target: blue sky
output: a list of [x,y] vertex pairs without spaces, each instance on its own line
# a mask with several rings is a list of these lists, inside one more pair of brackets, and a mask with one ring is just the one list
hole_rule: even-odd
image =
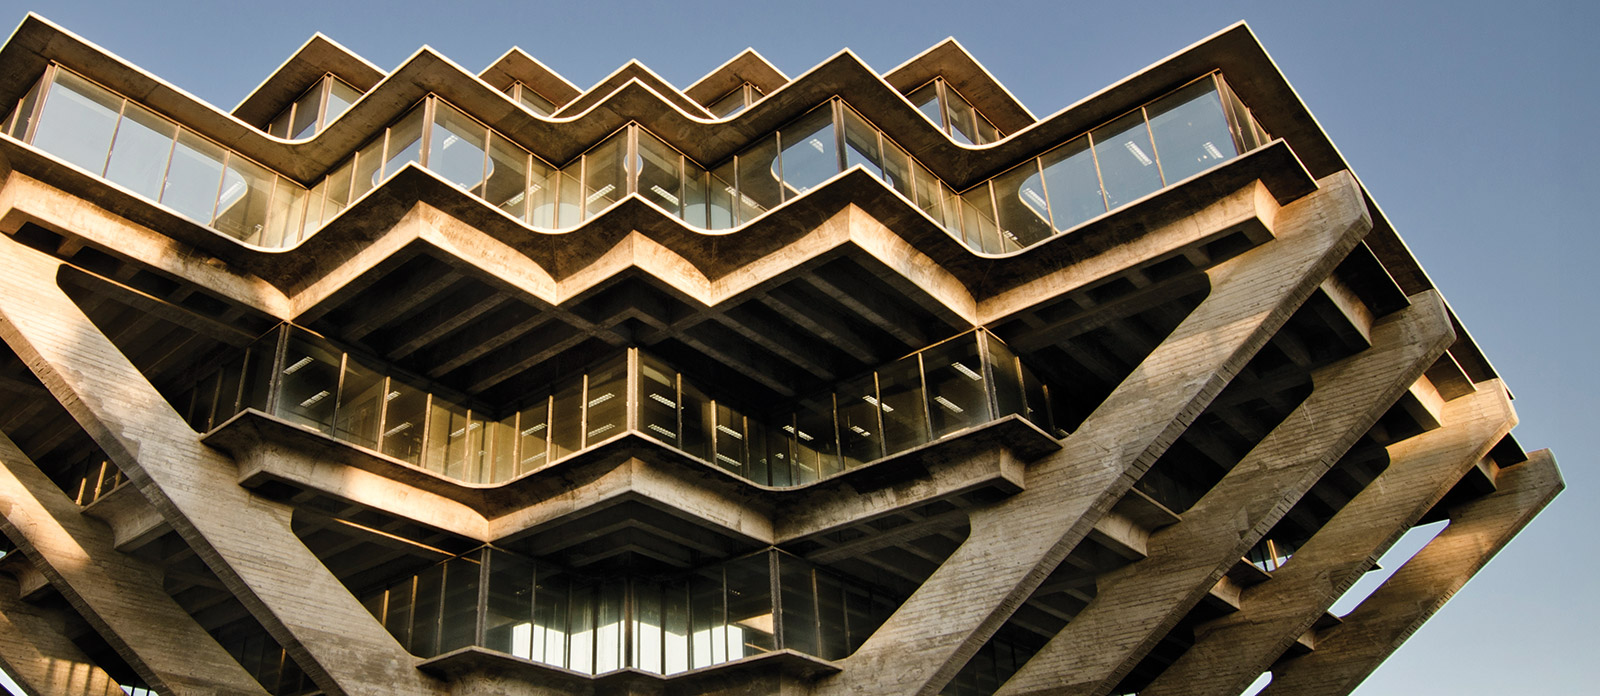
[[1583,34],[1600,25],[1600,11],[1588,3],[1535,0],[1519,3],[1445,2],[1007,2],[627,2],[550,4],[527,2],[390,2],[381,10],[346,0],[259,2],[248,8],[215,2],[94,3],[63,0],[34,4],[0,0],[0,25],[13,26],[31,9],[213,104],[229,110],[314,32],[321,31],[387,70],[425,44],[476,71],[515,44],[584,88],[634,57],[682,88],[749,45],[792,76],[848,46],[878,71],[888,70],[947,36],[954,36],[1038,116],[1047,115],[1240,19],[1247,20],[1513,390],[1522,424],[1514,432],[1525,449],[1553,448],[1568,480],[1568,490],[1356,693],[1360,695],[1588,693],[1597,679],[1593,661],[1577,657],[1600,617],[1592,587],[1600,514],[1588,503],[1597,480],[1586,443],[1599,385],[1590,359],[1597,339],[1591,302],[1600,231],[1582,206],[1600,194],[1594,123],[1600,43]]

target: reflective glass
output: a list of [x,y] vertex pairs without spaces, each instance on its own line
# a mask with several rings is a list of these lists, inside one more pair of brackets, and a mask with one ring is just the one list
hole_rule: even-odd
[[489,169],[483,192],[485,199],[492,205],[520,220],[526,220],[529,154],[500,135],[491,131],[489,135]]
[[268,125],[267,132],[271,135],[281,138],[287,139],[289,134],[289,129],[291,124],[292,110],[292,106],[286,109]]
[[922,353],[926,377],[925,382],[929,400],[928,408],[934,437],[938,438],[991,420],[982,364],[979,359],[976,341],[973,334],[948,341],[928,349]]
[[477,557],[480,553],[475,551],[449,561],[445,565],[444,589],[442,597],[440,639],[438,650],[441,654],[477,643],[476,629],[481,565]]
[[838,577],[826,572],[816,571],[815,575],[819,633],[819,656],[825,659],[836,660],[847,656],[849,652],[845,609],[844,608],[844,587]]
[[552,408],[552,445],[550,461],[557,461],[582,447],[583,379],[580,375],[556,386]]
[[520,411],[518,437],[518,475],[541,468],[548,462],[549,408],[549,396],[542,396]]
[[32,142],[34,146],[74,165],[98,175],[104,171],[123,99],[65,70],[56,69],[55,83],[48,92]]
[[831,393],[802,401],[797,409],[795,431],[796,439],[795,470],[796,483],[806,483],[838,473],[840,469],[834,406]]
[[930,119],[935,126],[943,129],[943,124],[938,97],[938,81],[931,81],[907,95],[908,100]]
[[247,350],[240,404],[241,410],[245,408],[253,408],[264,413],[268,411],[272,378],[275,370],[276,356],[280,331],[276,329],[255,340]]
[[690,583],[691,648],[692,652],[691,668],[699,669],[726,660],[726,644],[724,627],[726,620],[721,568],[714,568],[691,576]]
[[916,192],[911,160],[907,152],[886,137],[882,139],[883,147],[883,161],[884,175],[892,186],[909,200],[916,201]]
[[160,202],[188,217],[206,224],[210,224],[220,184],[225,153],[221,148],[184,130],[180,129]]
[[350,186],[354,159],[348,161],[329,175],[327,185],[325,189],[325,201],[323,210],[322,221],[325,224],[343,210],[350,198]]
[[517,476],[516,444],[518,439],[517,414],[514,412],[501,420],[487,424],[489,432],[485,437],[485,441],[490,450],[488,482],[498,483],[508,481]]
[[559,173],[536,158],[531,160],[532,169],[528,186],[529,224],[534,227],[548,229],[557,228],[556,190]]
[[[777,168],[777,137],[766,137],[738,156],[738,224],[745,224],[779,204],[782,198]],[[785,186],[793,192],[792,183],[785,182]]]
[[689,639],[690,633],[688,588],[686,582],[663,582],[662,602],[663,606],[663,662],[665,674],[676,674],[689,669],[690,659]]
[[771,485],[770,463],[771,454],[768,450],[768,428],[753,418],[748,418],[746,431],[747,447],[747,468],[745,476],[754,482],[766,485]]
[[556,110],[554,104],[523,84],[518,92],[518,102],[540,116],[548,116]]
[[595,618],[597,599],[594,585],[576,580],[571,584],[569,591],[571,599],[568,621],[568,637],[569,643],[567,668],[585,674],[594,674]]
[[368,367],[352,357],[347,359],[341,384],[334,431],[334,437],[365,447],[376,449],[382,413],[383,398],[388,381],[376,370]]
[[1024,396],[1019,363],[1016,356],[1002,343],[987,332],[980,334],[987,343],[989,365],[994,379],[993,389],[997,406],[996,417],[1014,414],[1026,414],[1026,402]]
[[743,85],[713,102],[706,109],[717,118],[725,118],[733,115],[743,110],[746,106]]
[[540,572],[534,590],[534,621],[531,652],[533,660],[559,667],[567,667],[568,620],[571,578],[563,573]]
[[678,442],[677,376],[675,372],[659,361],[640,353],[639,358],[640,377],[639,382],[638,426],[641,431],[671,446],[676,446]]
[[683,183],[683,206],[681,216],[686,223],[696,228],[711,229],[708,217],[709,210],[707,184],[707,172],[685,158],[684,162],[685,172]]
[[305,219],[302,229],[306,235],[321,227],[324,218],[324,212],[326,193],[330,179],[325,177],[311,188],[307,195]]
[[761,553],[729,562],[725,567],[727,632],[728,636],[727,659],[734,660],[772,651],[776,648],[775,623],[771,593],[770,563],[772,557],[770,553]]
[[989,183],[986,182],[961,195],[959,199],[964,237],[969,246],[987,253],[999,253],[1005,250],[1001,246],[997,227],[994,220],[992,199],[990,197]]
[[[831,102],[813,110],[779,133],[783,145],[782,168],[782,182],[788,198],[805,192],[838,173],[840,169]],[[760,178],[763,173],[770,173],[774,170],[746,166],[745,157],[741,157],[741,194],[750,186],[746,181]],[[751,156],[749,164],[755,165],[757,160]]]
[[715,422],[715,449],[714,464],[740,476],[745,476],[746,448],[746,419],[741,413],[724,402],[717,401],[714,408]]
[[726,164],[709,173],[708,182],[708,229],[726,229],[734,226],[734,198],[736,191],[734,185],[736,160],[730,159]]
[[384,454],[415,465],[420,462],[428,396],[425,392],[398,379],[391,378],[388,382],[388,391],[384,394],[385,406],[381,450]]
[[1026,406],[1026,416],[1039,427],[1048,433],[1057,434],[1054,425],[1049,403],[1049,392],[1047,388],[1037,376],[1024,362],[1021,367]]
[[291,129],[291,139],[301,139],[309,137],[316,132],[318,124],[320,107],[325,84],[320,80],[315,86],[303,95],[295,102],[293,118]]
[[329,77],[329,81],[331,89],[328,96],[325,115],[321,122],[323,128],[347,110],[362,94],[359,90],[336,78]]
[[408,162],[421,162],[422,133],[426,114],[425,102],[416,106],[389,129],[385,153],[382,177],[392,176]]
[[198,432],[208,432],[212,426],[211,416],[216,402],[219,379],[217,372],[212,372],[200,381],[195,387],[188,413],[187,420],[191,427]]
[[598,605],[596,613],[594,671],[598,674],[616,670],[624,667],[624,612],[627,584],[624,580],[611,580],[603,583],[598,589]]
[[980,113],[975,110],[976,122],[976,130],[977,144],[985,144],[997,141],[1000,137],[999,130]]
[[280,371],[277,415],[292,422],[309,426],[331,435],[335,403],[334,392],[337,388],[342,354],[324,341],[301,331],[293,331],[290,336],[283,364]]
[[627,152],[627,132],[623,129],[584,155],[585,173],[584,204],[588,215],[594,215],[622,198],[627,192],[626,156]]
[[919,445],[929,440],[925,402],[919,356],[913,355],[897,361],[878,371],[884,438],[886,453],[891,454]]
[[1109,207],[1115,209],[1162,187],[1162,180],[1154,159],[1153,150],[1142,109],[1124,116],[1092,132],[1091,136],[1095,144],[1094,149]]
[[713,425],[712,404],[703,392],[686,378],[681,378],[680,408],[681,421],[680,446],[685,453],[708,462],[714,459],[711,449],[713,443],[712,430]]
[[879,134],[876,128],[870,125],[852,109],[846,107],[842,109],[846,159],[844,165],[846,169],[859,165],[875,176],[888,181],[883,172],[883,154],[879,144]]
[[1088,137],[1080,137],[1045,154],[1040,159],[1055,229],[1063,231],[1106,212],[1105,200],[1102,195],[1093,154],[1090,150]]
[[840,385],[836,394],[840,440],[840,449],[845,468],[851,468],[883,457],[882,435],[879,419],[878,398],[874,374],[868,374]]
[[1028,162],[996,177],[992,180],[997,208],[997,222],[1002,230],[1001,241],[1007,251],[1028,246],[1052,235],[1048,205],[1045,196],[1042,177],[1037,159]]
[[267,217],[267,227],[263,234],[261,244],[270,247],[283,247],[291,245],[300,239],[301,223],[306,211],[307,191],[281,177],[275,177],[276,181],[271,204]]
[[485,178],[487,128],[441,100],[435,100],[434,121],[431,132],[427,167],[461,188],[481,197]]
[[946,83],[945,90],[945,110],[950,129],[950,135],[957,143],[971,145],[980,143],[980,139],[976,131],[975,121],[976,113],[972,106],[952,88]]
[[106,166],[106,178],[140,195],[153,200],[158,198],[177,130],[175,124],[131,102],[126,105],[122,119],[118,126],[109,161]]
[[678,152],[643,130],[638,130],[638,154],[637,163],[640,167],[637,177],[637,189],[640,195],[672,215],[679,215],[683,210],[683,192],[680,184],[683,172],[683,158]]
[[213,227],[224,233],[247,242],[260,244],[267,222],[267,214],[274,183],[278,177],[261,166],[230,153],[224,174]]
[[916,194],[915,199],[920,209],[940,225],[946,225],[945,201],[948,196],[943,184],[919,163],[913,161],[912,165],[916,188]]
[[365,146],[355,155],[353,177],[349,194],[349,202],[354,202],[378,185],[383,178],[382,168],[385,137],[381,134]]
[[782,647],[814,655],[818,654],[818,638],[816,609],[811,568],[802,561],[786,554],[779,554],[779,585],[781,593],[781,625]]
[[1163,174],[1167,182],[1177,182],[1210,168],[1236,154],[1219,97],[1212,80],[1202,79],[1148,106],[1150,125]]
[[633,647],[632,654],[632,666],[649,673],[662,674],[662,639],[661,592],[658,584],[635,580],[633,593],[632,620]]
[[440,564],[418,574],[415,589],[414,608],[412,618],[411,652],[420,657],[431,657],[438,654],[438,642],[444,565]]
[[414,592],[416,579],[413,577],[391,587],[387,592],[385,614],[383,621],[384,625],[403,647],[414,653],[411,649],[411,634]]
[[558,217],[557,226],[564,228],[575,227],[581,222],[583,215],[583,198],[581,181],[578,179],[584,159],[580,158],[560,172],[558,192]]
[[591,369],[585,398],[586,420],[584,443],[588,446],[604,441],[621,433],[627,426],[627,366],[625,355],[620,355]]

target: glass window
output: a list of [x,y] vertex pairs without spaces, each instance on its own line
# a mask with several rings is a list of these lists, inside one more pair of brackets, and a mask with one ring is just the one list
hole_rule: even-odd
[[725,567],[725,576],[727,604],[728,660],[735,660],[775,650],[775,620],[771,596],[770,553],[761,553],[729,562]]
[[281,138],[288,138],[292,114],[292,104],[291,107],[287,108],[268,125],[267,132],[271,135]]
[[263,234],[261,244],[270,247],[287,247],[300,239],[301,221],[306,211],[307,191],[281,177],[275,177],[276,181],[270,208],[267,215],[267,227]]
[[[804,115],[798,122],[781,130],[780,135],[783,144],[782,181],[787,199],[805,192],[838,173],[840,169],[831,102]],[[758,157],[741,157],[741,194],[751,186],[747,181],[761,179],[763,174],[776,171],[747,166],[743,160],[750,159],[749,164],[754,165],[759,162]],[[776,201],[765,205],[769,209]]]
[[322,121],[323,128],[341,115],[356,101],[361,97],[362,92],[342,81],[330,76],[328,80],[331,88],[328,96],[325,115]]
[[541,468],[548,462],[549,408],[549,396],[542,396],[520,411],[517,434],[518,440],[518,465],[516,470],[518,475]]
[[627,426],[627,368],[625,355],[620,355],[593,368],[589,374],[587,392],[585,399],[586,415],[585,446],[591,446],[620,434]]
[[663,653],[664,673],[669,675],[689,670],[690,658],[689,639],[690,633],[688,588],[686,582],[665,582],[663,586],[662,600],[663,608]]
[[925,443],[930,439],[928,432],[926,410],[919,356],[912,355],[892,363],[878,372],[881,405],[886,453],[891,454]]
[[1000,137],[999,131],[982,113],[974,110],[976,124],[977,144],[985,144],[997,141]]
[[553,399],[551,432],[552,444],[550,462],[557,461],[582,447],[583,376],[579,375],[557,386]]
[[582,221],[583,207],[583,199],[581,182],[578,178],[582,168],[583,158],[579,158],[560,172],[557,225],[564,228],[577,226]]
[[570,586],[570,608],[568,618],[568,636],[569,644],[567,668],[585,674],[594,674],[595,624],[595,613],[597,601],[594,585],[585,582],[574,581]]
[[419,104],[397,122],[389,129],[382,176],[391,176],[409,162],[421,162],[421,145],[425,113],[424,104]]
[[922,353],[926,375],[925,382],[929,399],[928,408],[934,437],[938,438],[991,420],[982,364],[979,359],[976,340],[972,334],[930,348]]
[[451,478],[462,479],[466,478],[469,425],[467,408],[434,395],[430,401],[429,418],[423,468]]
[[882,139],[883,149],[883,161],[884,175],[892,186],[909,200],[916,202],[916,195],[912,163],[908,153],[886,137]]
[[443,589],[444,565],[440,564],[418,574],[416,583],[411,635],[411,652],[420,657],[431,657],[438,654],[438,640],[440,623],[441,598]]
[[153,200],[158,200],[177,130],[175,124],[131,102],[126,106],[113,143],[109,162],[106,167],[106,178],[140,195]]
[[301,139],[306,138],[314,134],[318,127],[321,103],[325,84],[320,79],[317,84],[296,101],[293,107],[294,114],[291,129],[292,139]]
[[261,166],[230,153],[227,160],[213,226],[221,232],[250,243],[260,244],[267,222],[267,214],[274,184],[278,177]]
[[343,379],[341,385],[334,430],[334,437],[368,448],[377,449],[378,432],[381,422],[383,399],[387,380],[376,370],[350,357],[346,362]]
[[518,83],[517,99],[519,103],[541,116],[548,116],[555,112],[555,105],[549,100],[540,95],[524,84]]
[[274,329],[253,342],[247,349],[244,383],[241,388],[240,408],[253,408],[264,413],[268,412],[271,382],[275,368],[276,356],[280,329]]
[[975,123],[976,113],[973,107],[951,87],[946,83],[945,88],[945,112],[950,128],[950,135],[957,143],[968,145],[980,144],[982,142],[977,132]]
[[838,458],[838,443],[832,394],[826,394],[819,397],[805,400],[800,403],[795,419],[796,452],[794,461],[796,484],[806,483],[838,473],[840,469]]
[[948,191],[941,182],[919,163],[912,161],[913,171],[917,192],[915,199],[919,207],[938,224],[946,225],[946,201],[949,197]]
[[611,580],[603,583],[599,588],[596,626],[595,631],[595,673],[605,673],[623,668],[625,652],[623,622],[627,583],[623,580]]
[[678,215],[683,212],[683,192],[680,187],[683,171],[683,158],[678,152],[640,128],[637,132],[638,144],[638,154],[637,163],[639,167],[637,189],[640,195],[672,215]]
[[[783,198],[777,168],[777,137],[775,135],[764,139],[738,156],[738,192],[737,203],[739,224],[748,223],[780,203]],[[784,187],[792,187],[791,183],[784,183]]]
[[446,562],[441,614],[440,642],[437,650],[440,654],[478,643],[476,629],[481,565],[478,559],[479,552],[472,552]]
[[994,381],[993,387],[997,404],[997,417],[1013,414],[1026,414],[1026,402],[1024,396],[1019,363],[1017,357],[1000,341],[985,331],[979,334],[987,343],[989,361]]
[[684,157],[683,202],[681,217],[689,225],[700,228],[711,229],[708,217],[709,212],[707,182],[708,173]]
[[488,564],[488,584],[486,598],[484,647],[526,659],[533,659],[532,648],[534,569],[533,563],[517,555],[497,550],[489,550],[484,554]]
[[420,389],[392,377],[388,382],[388,391],[384,394],[385,404],[381,450],[385,454],[414,465],[421,461],[423,435],[426,416],[428,395]]
[[714,568],[697,573],[690,578],[690,608],[692,644],[691,668],[703,668],[726,660],[726,643],[725,632],[726,618],[721,568]]
[[527,179],[528,173],[529,153],[507,140],[502,136],[491,131],[489,135],[489,170],[484,187],[483,195],[490,204],[520,220],[527,220],[525,213],[529,188]]
[[528,221],[531,226],[548,229],[553,229],[557,227],[556,191],[559,174],[539,159],[532,157],[530,178],[528,186],[528,201],[530,213]]
[[290,335],[280,376],[277,416],[331,434],[336,400],[333,395],[338,383],[342,354],[326,342],[302,331],[294,331]]
[[458,110],[440,100],[435,100],[435,111],[427,162],[427,167],[459,187],[481,197],[485,178],[485,154],[487,129]]
[[938,128],[943,129],[943,122],[938,97],[938,80],[930,82],[908,94],[907,98],[915,106]]
[[1210,168],[1236,154],[1222,107],[1222,103],[1211,79],[1202,79],[1164,98],[1148,107],[1150,125],[1163,174],[1167,182],[1177,182]]
[[648,673],[662,674],[662,639],[661,592],[658,584],[636,580],[634,584],[632,614],[632,633],[633,637],[632,666]]
[[820,650],[817,654],[825,659],[836,660],[847,656],[849,652],[843,584],[838,577],[828,573],[819,571],[814,573],[816,584]]
[[1090,150],[1088,137],[1080,137],[1047,153],[1040,159],[1055,229],[1063,231],[1106,212],[1106,205],[1101,190],[1093,154]]
[[1162,180],[1154,159],[1154,151],[1142,110],[1137,110],[1091,132],[1095,152],[1109,208],[1115,209],[1162,187]]
[[992,179],[997,208],[997,221],[1001,230],[1000,241],[1007,251],[1029,246],[1052,235],[1049,211],[1038,160],[1031,160]]
[[883,154],[880,147],[878,131],[850,108],[844,106],[842,110],[846,160],[844,164],[846,169],[859,165],[874,175],[887,181],[883,168]]
[[487,423],[488,432],[485,436],[485,441],[491,452],[488,458],[488,482],[499,483],[508,481],[519,475],[516,466],[516,443],[518,438],[517,413],[513,413],[497,422]]
[[611,136],[584,156],[585,172],[584,204],[587,214],[591,216],[603,210],[622,198],[627,192],[626,156],[627,152],[627,131],[623,130]]
[[990,196],[989,183],[985,182],[963,194],[959,198],[964,236],[968,246],[989,253],[999,253],[1005,250],[1001,245],[997,227],[994,221],[993,204]]
[[781,618],[782,646],[787,649],[795,650],[814,655],[818,654],[815,596],[811,568],[801,560],[786,554],[779,554],[779,569],[781,597]]
[[350,192],[352,172],[354,165],[353,157],[329,175],[325,193],[325,203],[322,219],[324,223],[328,222],[342,210],[350,200]]
[[10,128],[7,132],[14,138],[26,141],[29,126],[32,121],[34,111],[40,94],[45,88],[45,81],[41,78],[21,100],[14,114],[14,121],[8,121]]
[[533,660],[559,667],[567,667],[567,640],[569,628],[568,620],[571,578],[567,575],[559,572],[542,571],[538,575],[534,591],[534,619],[531,655]]
[[708,178],[708,229],[726,229],[734,226],[735,167],[736,163],[734,159],[730,159],[724,165],[709,173]]
[[385,140],[381,134],[365,146],[355,155],[353,176],[349,198],[351,204],[379,184],[383,178],[382,165]]
[[746,476],[746,419],[740,412],[722,401],[717,401],[714,408],[715,422],[715,451],[714,464],[740,476]]
[[32,143],[36,147],[74,165],[98,175],[104,171],[123,99],[65,70],[56,69],[55,82],[47,96]]
[[221,179],[225,152],[219,146],[180,129],[160,202],[188,217],[207,225],[211,222]]
[[680,447],[685,453],[705,461],[710,461],[714,458],[711,449],[713,442],[712,429],[713,425],[712,404],[705,394],[686,378],[680,378],[681,420]]
[[838,409],[841,454],[846,470],[883,457],[882,433],[879,421],[879,402],[874,374],[868,374],[840,385],[836,394]]
[[738,113],[746,107],[745,90],[743,85],[713,102],[706,109],[717,118],[725,118]]

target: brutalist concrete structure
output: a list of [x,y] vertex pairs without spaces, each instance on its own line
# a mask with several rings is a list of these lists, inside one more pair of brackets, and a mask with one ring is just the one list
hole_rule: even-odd
[[[1235,694],[1270,670],[1269,694],[1346,694],[1562,489],[1552,455],[1517,444],[1509,391],[1245,25],[1230,27],[1052,116],[1037,119],[953,40],[880,75],[846,51],[791,79],[749,51],[680,90],[635,62],[581,90],[516,49],[475,75],[425,48],[388,73],[318,35],[230,112],[209,105],[33,15],[0,48],[0,339],[1,665],[36,694],[103,694],[131,687],[167,694]],[[1349,615],[1327,609],[1408,528],[1442,519],[1448,526]]]

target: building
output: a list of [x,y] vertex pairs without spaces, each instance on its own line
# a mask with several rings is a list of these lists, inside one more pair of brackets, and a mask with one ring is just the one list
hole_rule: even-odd
[[[747,51],[681,91],[634,62],[583,91],[515,49],[475,76],[425,48],[389,73],[316,36],[230,113],[204,103],[36,16],[29,16],[0,50],[0,269],[0,514],[0,667],[40,693],[473,694],[1237,694],[1270,670],[1269,694],[1346,694],[1561,490],[1553,457],[1515,442],[1510,393],[1245,25],[1232,26],[1057,114],[1036,119],[953,40],[878,75],[847,51],[792,79]],[[1327,610],[1407,528],[1437,520],[1448,526],[1349,615]]]

